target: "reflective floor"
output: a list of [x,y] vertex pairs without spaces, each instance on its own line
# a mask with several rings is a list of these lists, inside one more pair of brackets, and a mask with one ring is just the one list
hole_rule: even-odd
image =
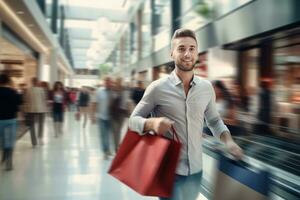
[[[108,160],[103,160],[99,146],[98,129],[97,125],[88,124],[84,130],[78,122],[74,120],[74,113],[66,113],[65,117],[64,134],[57,138],[54,137],[51,118],[47,118],[46,122],[44,144],[33,149],[31,145],[30,138],[28,133],[20,139],[17,143],[14,155],[14,170],[9,172],[0,169],[0,200],[84,200],[133,200],[137,199],[142,200],[152,200],[158,198],[148,197],[144,197],[139,195],[107,174],[108,167],[112,158]],[[199,200],[204,198],[199,195]]]

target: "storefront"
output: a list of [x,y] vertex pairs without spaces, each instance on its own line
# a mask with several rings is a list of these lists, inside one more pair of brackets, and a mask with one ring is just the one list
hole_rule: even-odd
[[24,86],[24,85],[29,86],[31,78],[37,76],[37,68],[38,66],[36,58],[32,56],[27,54],[21,49],[15,45],[3,38],[0,38],[1,49],[0,54],[0,72],[3,73],[7,73],[11,78],[13,82],[13,87],[17,89]]
[[273,77],[274,81],[274,96],[277,107],[277,114],[275,118],[275,123],[281,126],[277,129],[283,133],[299,134],[300,126],[300,42],[300,27],[293,28],[295,29],[288,30],[289,33],[293,33],[293,35],[274,41],[274,49],[273,53],[274,63],[274,73]]
[[225,48],[238,51],[238,73],[237,80],[241,88],[240,93],[243,107],[258,119],[257,123],[267,125],[268,129],[263,129],[263,133],[269,133],[282,136],[299,138],[300,122],[300,117],[299,112],[300,104],[299,100],[300,94],[300,41],[300,28],[296,26],[285,30],[275,31],[267,35],[253,38],[252,39],[225,45]]

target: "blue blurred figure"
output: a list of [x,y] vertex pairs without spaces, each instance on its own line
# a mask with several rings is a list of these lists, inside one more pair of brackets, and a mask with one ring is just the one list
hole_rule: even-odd
[[22,102],[21,96],[13,89],[11,87],[12,82],[9,76],[5,74],[0,74],[0,145],[3,150],[3,155],[1,163],[5,163],[6,170],[13,170],[13,151],[15,143],[16,138],[17,120],[17,113]]

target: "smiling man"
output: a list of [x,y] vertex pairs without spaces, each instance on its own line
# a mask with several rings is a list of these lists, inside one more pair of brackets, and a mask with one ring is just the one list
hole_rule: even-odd
[[[215,102],[216,96],[211,83],[194,75],[193,69],[197,59],[198,52],[197,50],[198,46],[194,31],[186,29],[180,29],[174,32],[171,43],[171,56],[175,63],[175,69],[169,76],[155,81],[148,86],[143,97],[134,110],[129,121],[129,128],[135,131],[142,135],[151,130],[160,135],[170,136],[169,131],[172,125],[178,134],[182,147],[179,161],[176,172],[176,178],[171,198],[160,198],[160,199],[183,200],[195,200],[199,193],[200,186],[202,175],[202,130],[205,119],[214,136],[221,139],[225,144],[232,155],[239,159],[242,157],[242,149],[234,142],[228,129],[224,124],[217,111]],[[152,118],[147,118],[150,112],[154,115]]]

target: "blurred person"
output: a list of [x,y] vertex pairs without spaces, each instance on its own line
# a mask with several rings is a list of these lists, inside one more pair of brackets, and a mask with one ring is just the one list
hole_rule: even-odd
[[[234,142],[228,129],[224,124],[217,111],[215,100],[215,93],[213,87],[209,81],[203,80],[194,75],[193,69],[196,61],[198,53],[197,49],[198,47],[195,34],[192,30],[184,29],[177,29],[173,35],[171,43],[171,56],[175,63],[175,68],[170,75],[153,82],[148,86],[143,97],[134,110],[129,120],[129,128],[137,132],[142,135],[149,131],[153,131],[157,134],[162,136],[171,137],[169,131],[172,125],[177,133],[182,144],[181,155],[177,166],[172,198],[160,198],[160,199],[183,200],[195,200],[199,193],[202,174],[202,131],[205,118],[209,127],[212,131],[215,137],[220,138],[228,149],[230,153],[238,159],[242,157],[242,149]],[[151,111],[154,117],[146,118]]]
[[[250,89],[251,88],[247,87],[242,90],[244,90],[244,94],[240,96],[240,102],[239,104],[241,109],[245,111],[245,112],[249,112],[250,110],[250,99],[251,97],[249,89],[250,91]],[[240,89],[241,91],[241,88]]]
[[69,93],[70,93],[71,89],[69,87],[65,87],[64,89],[65,97],[65,108],[69,110],[70,112],[70,107],[71,101]]
[[27,86],[27,84],[23,83],[21,83],[17,86],[19,86],[18,89],[18,93],[22,95],[26,92]]
[[51,90],[48,82],[44,81],[41,81],[40,83],[40,87],[42,87],[45,91],[47,98],[48,99],[50,99],[51,95]]
[[[240,134],[245,133],[245,129],[238,125],[238,123],[236,109],[237,102],[235,101],[234,100],[232,95],[229,91],[225,85],[223,81],[217,80],[213,82],[213,86],[216,94],[216,106],[218,113],[219,111],[220,116],[229,130],[231,134],[235,135],[239,135]],[[211,131],[206,127],[207,128],[203,131],[206,133],[210,133],[208,134],[212,135]]]
[[136,106],[142,98],[144,94],[145,90],[145,89],[143,81],[138,81],[137,83],[137,87],[136,87],[132,89],[132,93],[131,97],[135,104]]
[[71,90],[68,95],[69,95],[70,103],[70,111],[76,111],[76,105],[77,97],[77,93],[75,89],[76,88],[71,88]]
[[93,116],[93,105],[95,105],[97,101],[96,100],[96,89],[92,87],[91,89],[90,87],[90,102],[88,110],[90,119],[93,125],[94,124],[96,123],[96,120]]
[[78,103],[80,115],[82,116],[83,120],[83,129],[84,127],[85,129],[88,118],[89,108],[90,98],[89,89],[87,87],[83,86],[79,94]]
[[0,74],[0,146],[3,150],[3,154],[1,163],[5,163],[6,170],[13,170],[13,151],[15,144],[17,128],[17,113],[21,104],[22,100],[21,95],[16,92],[11,86],[11,80],[9,76],[5,74]]
[[128,128],[128,120],[131,113],[136,105],[132,97],[134,87],[133,89],[132,84],[133,83],[129,81],[125,81],[124,84],[123,88],[124,90],[124,97],[126,101],[127,115],[126,113],[125,121],[125,125],[126,123]]
[[52,92],[52,114],[54,123],[54,127],[55,137],[59,137],[58,136],[63,134],[63,130],[64,112],[66,100],[66,96],[64,88],[63,83],[59,81],[56,81],[54,84]]
[[[228,90],[223,82],[219,80],[217,80],[212,83],[216,96],[216,108],[222,119],[227,126],[228,128],[228,124],[233,124],[234,118],[234,107],[232,98]],[[209,128],[205,125],[203,131],[205,133],[212,136],[213,135]]]
[[260,82],[259,99],[259,108],[257,116],[257,118],[259,121],[257,125],[255,127],[255,133],[258,134],[272,134],[271,127],[270,129],[271,117],[272,99],[271,84],[272,80],[269,78],[262,78]]
[[105,77],[104,79],[104,83],[103,87],[98,88],[96,92],[96,102],[93,106],[93,118],[97,118],[99,129],[100,138],[103,154],[104,152],[104,159],[107,160],[110,154],[110,150],[109,139],[111,131],[111,118],[109,108],[112,90],[112,85],[113,83],[110,77]]
[[230,94],[232,101],[236,108],[239,108],[244,111],[248,112],[249,110],[249,92],[247,87],[245,88],[241,88],[241,86],[237,81],[233,80],[231,80],[229,86],[229,90],[228,90]]
[[44,90],[46,95],[47,105],[47,112],[49,115],[51,108],[50,108],[51,106],[51,92],[50,88],[49,83],[45,81],[41,81],[40,84],[40,85]]
[[127,115],[127,110],[128,112],[127,105],[127,100],[125,96],[125,92],[124,88],[122,84],[122,78],[117,78],[114,85],[113,86],[110,97],[110,102],[109,109],[111,120],[111,124],[114,142],[115,148],[115,152],[117,152],[119,146],[121,135],[121,130],[124,120]]
[[[17,91],[18,93],[19,94],[20,94],[22,101],[23,102],[24,96],[26,92],[27,88],[27,84],[23,83],[21,83],[17,86],[19,86]],[[24,113],[24,104],[22,104],[20,107],[20,111],[18,115],[18,118],[21,118],[23,122],[24,121],[25,121],[24,117],[25,117],[23,113]],[[28,124],[23,124],[26,125]]]
[[218,111],[222,118],[226,125],[227,124],[235,124],[235,110],[234,103],[232,97],[232,96],[223,82],[219,80],[216,81],[212,83],[216,94],[216,106]]
[[41,145],[43,145],[44,126],[45,116],[45,115],[47,111],[47,98],[44,89],[40,87],[39,81],[36,77],[31,79],[32,85],[32,87],[26,90],[24,97],[24,111],[26,116],[27,126],[28,124],[30,130],[31,140],[33,148],[37,145],[36,132],[36,130],[35,125],[38,124],[38,130],[37,128],[39,143]]

